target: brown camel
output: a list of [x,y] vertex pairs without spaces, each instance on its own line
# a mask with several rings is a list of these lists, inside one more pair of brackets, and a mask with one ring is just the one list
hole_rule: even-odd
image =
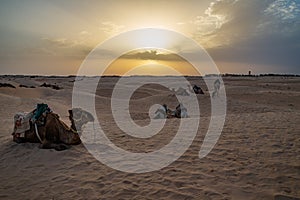
[[69,148],[68,144],[69,145],[76,145],[81,143],[80,136],[81,129],[83,125],[89,122],[93,122],[94,120],[93,116],[89,113],[79,108],[75,108],[69,111],[69,118],[72,124],[70,128],[61,120],[60,120],[58,115],[52,112],[47,114],[45,118],[45,122],[43,126],[37,126],[37,128],[40,139],[38,137],[36,133],[35,126],[34,124],[30,123],[30,130],[25,131],[24,137],[19,137],[16,135],[14,135],[13,140],[18,143],[30,142],[33,143],[41,143],[40,148],[49,149],[53,148],[60,151]]

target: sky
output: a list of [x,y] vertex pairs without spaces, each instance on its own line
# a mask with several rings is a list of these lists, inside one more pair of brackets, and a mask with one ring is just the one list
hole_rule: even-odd
[[[221,73],[247,73],[250,69],[253,74],[268,73],[300,74],[300,0],[294,0],[154,0],[114,0],[110,1],[98,0],[53,0],[49,1],[43,0],[0,0],[0,74],[29,74],[62,75],[76,74],[87,55],[100,44],[110,38],[124,32],[142,28],[158,28],[172,30],[194,40],[206,50],[216,64]],[[155,50],[141,50],[135,53],[129,52],[113,62],[109,74],[122,74],[124,70],[134,66],[143,64],[151,66],[157,65],[153,70],[159,71],[159,65],[166,65],[176,68],[184,68],[182,74],[193,75],[193,70],[191,66],[174,54],[179,53],[165,51],[159,52]],[[159,36],[151,39],[161,40]],[[150,73],[149,70],[144,70],[145,74]],[[152,36],[145,35],[145,40]],[[166,57],[176,58],[165,60]]]

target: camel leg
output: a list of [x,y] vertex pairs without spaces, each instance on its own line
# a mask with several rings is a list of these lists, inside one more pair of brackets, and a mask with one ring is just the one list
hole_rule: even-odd
[[40,144],[39,148],[44,149],[54,149],[58,151],[60,151],[65,150],[70,148],[70,146],[68,145],[62,144],[64,143],[56,144],[52,143],[46,140],[43,140],[42,144]]
[[17,137],[13,138],[13,141],[19,144],[20,143],[26,143],[26,141],[25,137]]
[[213,99],[214,98],[216,94],[216,90],[214,90],[212,94]]

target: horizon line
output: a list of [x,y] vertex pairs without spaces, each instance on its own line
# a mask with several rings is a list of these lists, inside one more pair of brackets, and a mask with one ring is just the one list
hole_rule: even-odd
[[207,74],[200,76],[202,75],[124,75],[126,76],[118,75],[100,75],[102,76],[96,75],[83,75],[79,76],[71,74],[69,75],[52,75],[30,74],[0,74],[0,77],[14,77],[12,76],[19,77],[58,77],[63,78],[82,77],[183,77],[181,76],[188,77],[203,77],[218,76],[227,77],[225,76],[246,77],[251,77],[270,76],[277,76],[296,77],[300,77],[300,74],[286,73],[269,73],[251,74],[231,73],[222,73],[218,74]]

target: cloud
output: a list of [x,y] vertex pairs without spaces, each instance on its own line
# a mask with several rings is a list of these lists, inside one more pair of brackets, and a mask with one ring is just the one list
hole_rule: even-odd
[[229,45],[234,42],[252,37],[255,32],[256,28],[258,24],[262,19],[262,13],[266,8],[269,5],[268,0],[263,1],[259,0],[217,0],[212,2],[205,12],[203,16],[197,16],[197,18],[202,19],[196,24],[198,27],[194,34],[194,38],[199,41],[205,46],[213,47],[221,45]]
[[90,36],[92,34],[87,31],[84,30],[80,32],[79,35],[82,36]]
[[300,2],[298,1],[299,2],[288,0],[277,0],[269,5],[264,11],[267,14],[273,17],[275,17],[279,20],[287,21],[291,19],[296,19],[298,15],[299,17],[300,10],[299,6]]
[[214,0],[203,14],[198,16],[194,21],[198,28],[194,32],[194,38],[207,49],[214,59],[230,62],[242,62],[257,63],[261,64],[287,66],[285,70],[295,71],[299,66],[300,60],[296,52],[299,52],[300,44],[300,2],[296,0]]
[[194,22],[198,29],[194,32],[194,38],[198,41],[211,44],[211,46],[224,45],[229,45],[235,42],[239,42],[246,39],[247,40],[257,36],[278,33],[282,35],[285,35],[290,32],[294,32],[299,30],[300,2],[296,0],[250,0],[252,1],[244,0],[217,0],[212,2],[203,15],[198,15]]
[[[92,49],[94,47],[87,45],[85,37],[82,37],[78,39],[57,38],[42,38],[42,48],[38,48],[38,50],[41,50],[40,53],[51,55],[69,56],[73,57],[77,57],[81,58],[86,56]],[[47,49],[47,51],[46,51],[42,49]],[[82,33],[79,34],[82,36]],[[87,33],[83,34],[86,35],[86,34]]]
[[125,27],[122,25],[118,25],[110,21],[104,21],[106,22],[102,22],[99,28],[99,30],[103,31],[105,33],[110,36],[113,35],[114,35],[121,32],[121,30]]
[[42,38],[42,40],[46,42],[48,45],[52,45],[60,48],[68,48],[73,47],[79,44],[80,43],[76,40],[72,40],[64,38]]
[[120,58],[131,59],[149,60],[153,60],[170,61],[181,61],[182,59],[181,57],[176,54],[172,53],[167,53],[165,52],[163,53],[156,50],[148,50],[146,51],[135,51],[121,56]]
[[198,34],[199,37],[206,36],[213,33],[217,30],[221,28],[221,27],[226,21],[226,15],[215,13],[213,12],[215,5],[216,7],[216,2],[212,2],[209,7],[205,10],[205,12],[203,16],[199,15],[191,22],[197,27],[196,34]]
[[184,22],[178,22],[175,24],[181,26],[187,24]]
[[299,21],[300,15],[300,2],[298,1],[288,0],[282,1],[284,0],[276,0],[267,7],[263,12],[263,19],[257,28],[258,31],[270,34],[276,34],[287,35],[292,34],[299,31],[299,27],[300,23]]
[[41,38],[42,43],[42,47],[36,47],[36,48],[35,52],[40,51],[41,54],[55,55],[68,56],[77,57],[81,58],[86,56],[94,47],[94,46],[90,44],[90,39],[94,37],[92,33],[85,30],[81,30],[83,31],[78,32],[76,37],[72,38],[53,38],[47,37]]

